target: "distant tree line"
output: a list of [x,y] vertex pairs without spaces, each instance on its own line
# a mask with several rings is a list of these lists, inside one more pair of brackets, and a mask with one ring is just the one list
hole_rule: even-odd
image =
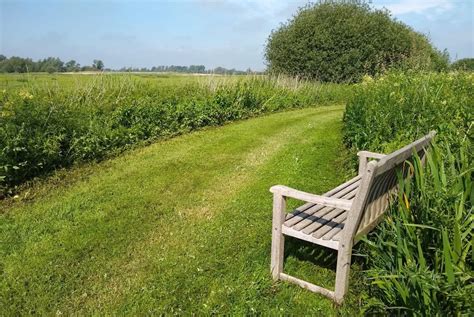
[[0,72],[5,73],[15,73],[38,72],[46,72],[50,73],[59,72],[67,72],[90,71],[99,71],[104,70],[104,63],[100,60],[94,60],[91,65],[82,66],[74,60],[64,62],[60,59],[55,57],[49,57],[35,61],[30,58],[25,58],[14,56],[8,58],[4,55],[0,55]]
[[229,69],[222,67],[217,67],[212,69],[208,69],[203,65],[195,65],[185,66],[173,65],[169,66],[161,65],[159,66],[154,66],[150,68],[145,67],[141,68],[123,67],[117,70],[112,70],[110,71],[129,72],[165,72],[184,73],[211,74],[209,73],[218,74],[225,74],[240,75],[252,73],[257,73],[249,68],[245,71],[233,69]]
[[104,64],[102,60],[93,60],[92,65],[88,65],[82,66],[74,60],[64,62],[60,59],[56,57],[50,57],[34,61],[30,58],[25,58],[14,56],[8,58],[4,55],[0,55],[0,73],[15,73],[38,72],[46,72],[50,73],[61,72],[98,71],[125,72],[174,72],[178,73],[227,74],[239,75],[243,74],[256,73],[249,68],[245,71],[221,67],[217,67],[213,69],[208,69],[203,65],[177,66],[179,65],[163,66],[154,66],[150,68],[139,68],[125,67],[118,69],[105,68]]

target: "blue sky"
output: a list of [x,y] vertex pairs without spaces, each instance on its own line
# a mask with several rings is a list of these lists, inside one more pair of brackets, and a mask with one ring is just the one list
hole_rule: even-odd
[[[258,1],[232,0],[225,1],[183,0],[166,1],[136,0],[62,0],[0,0],[0,53],[9,56],[13,55],[38,59],[53,55],[65,60],[74,59],[83,65],[90,64],[93,59],[102,59],[107,67],[118,68],[123,66],[148,67],[155,65],[180,65],[203,64],[208,68],[219,66],[230,68],[261,70],[265,68],[263,56],[264,44],[271,30],[292,16],[298,7],[303,5],[308,1],[290,0],[262,0]],[[441,49],[447,48],[453,59],[474,56],[474,0],[371,0],[374,7],[387,7],[397,19],[430,36],[434,44]]]

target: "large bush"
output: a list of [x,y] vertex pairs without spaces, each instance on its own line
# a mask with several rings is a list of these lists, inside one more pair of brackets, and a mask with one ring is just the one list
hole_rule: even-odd
[[133,80],[125,76],[104,75],[89,83],[66,86],[62,81],[57,85],[28,85],[24,87],[0,91],[0,193],[10,191],[12,187],[36,176],[42,175],[60,167],[67,167],[74,163],[101,159],[110,154],[124,149],[141,141],[167,137],[208,126],[220,125],[230,121],[251,117],[262,113],[326,103],[342,102],[347,95],[347,90],[344,86],[311,84],[285,78],[273,79],[262,77],[243,77],[239,79],[213,79],[206,82],[166,80],[162,83]]
[[474,217],[473,213],[474,195],[473,176],[474,166],[472,142],[474,115],[474,76],[466,73],[441,74],[392,74],[375,81],[368,78],[357,87],[354,98],[348,104],[344,118],[344,136],[347,145],[355,151],[364,149],[388,153],[422,136],[432,130],[437,130],[436,145],[429,151],[425,166],[418,159],[410,168],[411,172],[408,179],[400,179],[398,196],[395,203],[387,213],[386,219],[369,235],[368,240],[360,252],[367,255],[367,274],[372,285],[370,292],[372,298],[366,308],[379,313],[388,311],[404,315],[456,315],[472,313],[474,300]]
[[272,32],[267,41],[265,56],[269,67],[269,71],[318,80],[326,82],[358,82],[364,74],[375,75],[392,68],[417,69],[443,69],[447,67],[447,55],[436,50],[424,35],[417,33],[404,24],[391,18],[387,10],[375,10],[365,4],[335,1],[335,2],[324,1],[302,7],[293,18]]

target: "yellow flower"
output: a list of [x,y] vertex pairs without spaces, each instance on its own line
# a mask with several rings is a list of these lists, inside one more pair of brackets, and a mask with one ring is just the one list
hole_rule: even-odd
[[371,76],[366,74],[366,75],[363,76],[362,80],[362,84],[364,84],[365,85],[370,83],[374,81],[374,80]]
[[34,96],[27,91],[23,90],[19,92],[19,96],[24,100],[30,99],[34,98],[32,97]]

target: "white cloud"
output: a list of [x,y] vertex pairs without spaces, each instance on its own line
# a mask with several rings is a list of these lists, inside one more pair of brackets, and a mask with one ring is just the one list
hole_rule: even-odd
[[400,15],[412,13],[421,14],[426,14],[441,13],[452,9],[453,5],[452,1],[446,0],[399,0],[401,1],[384,3],[381,1],[378,2],[374,1],[374,5],[377,7],[386,7],[389,11],[395,15]]

